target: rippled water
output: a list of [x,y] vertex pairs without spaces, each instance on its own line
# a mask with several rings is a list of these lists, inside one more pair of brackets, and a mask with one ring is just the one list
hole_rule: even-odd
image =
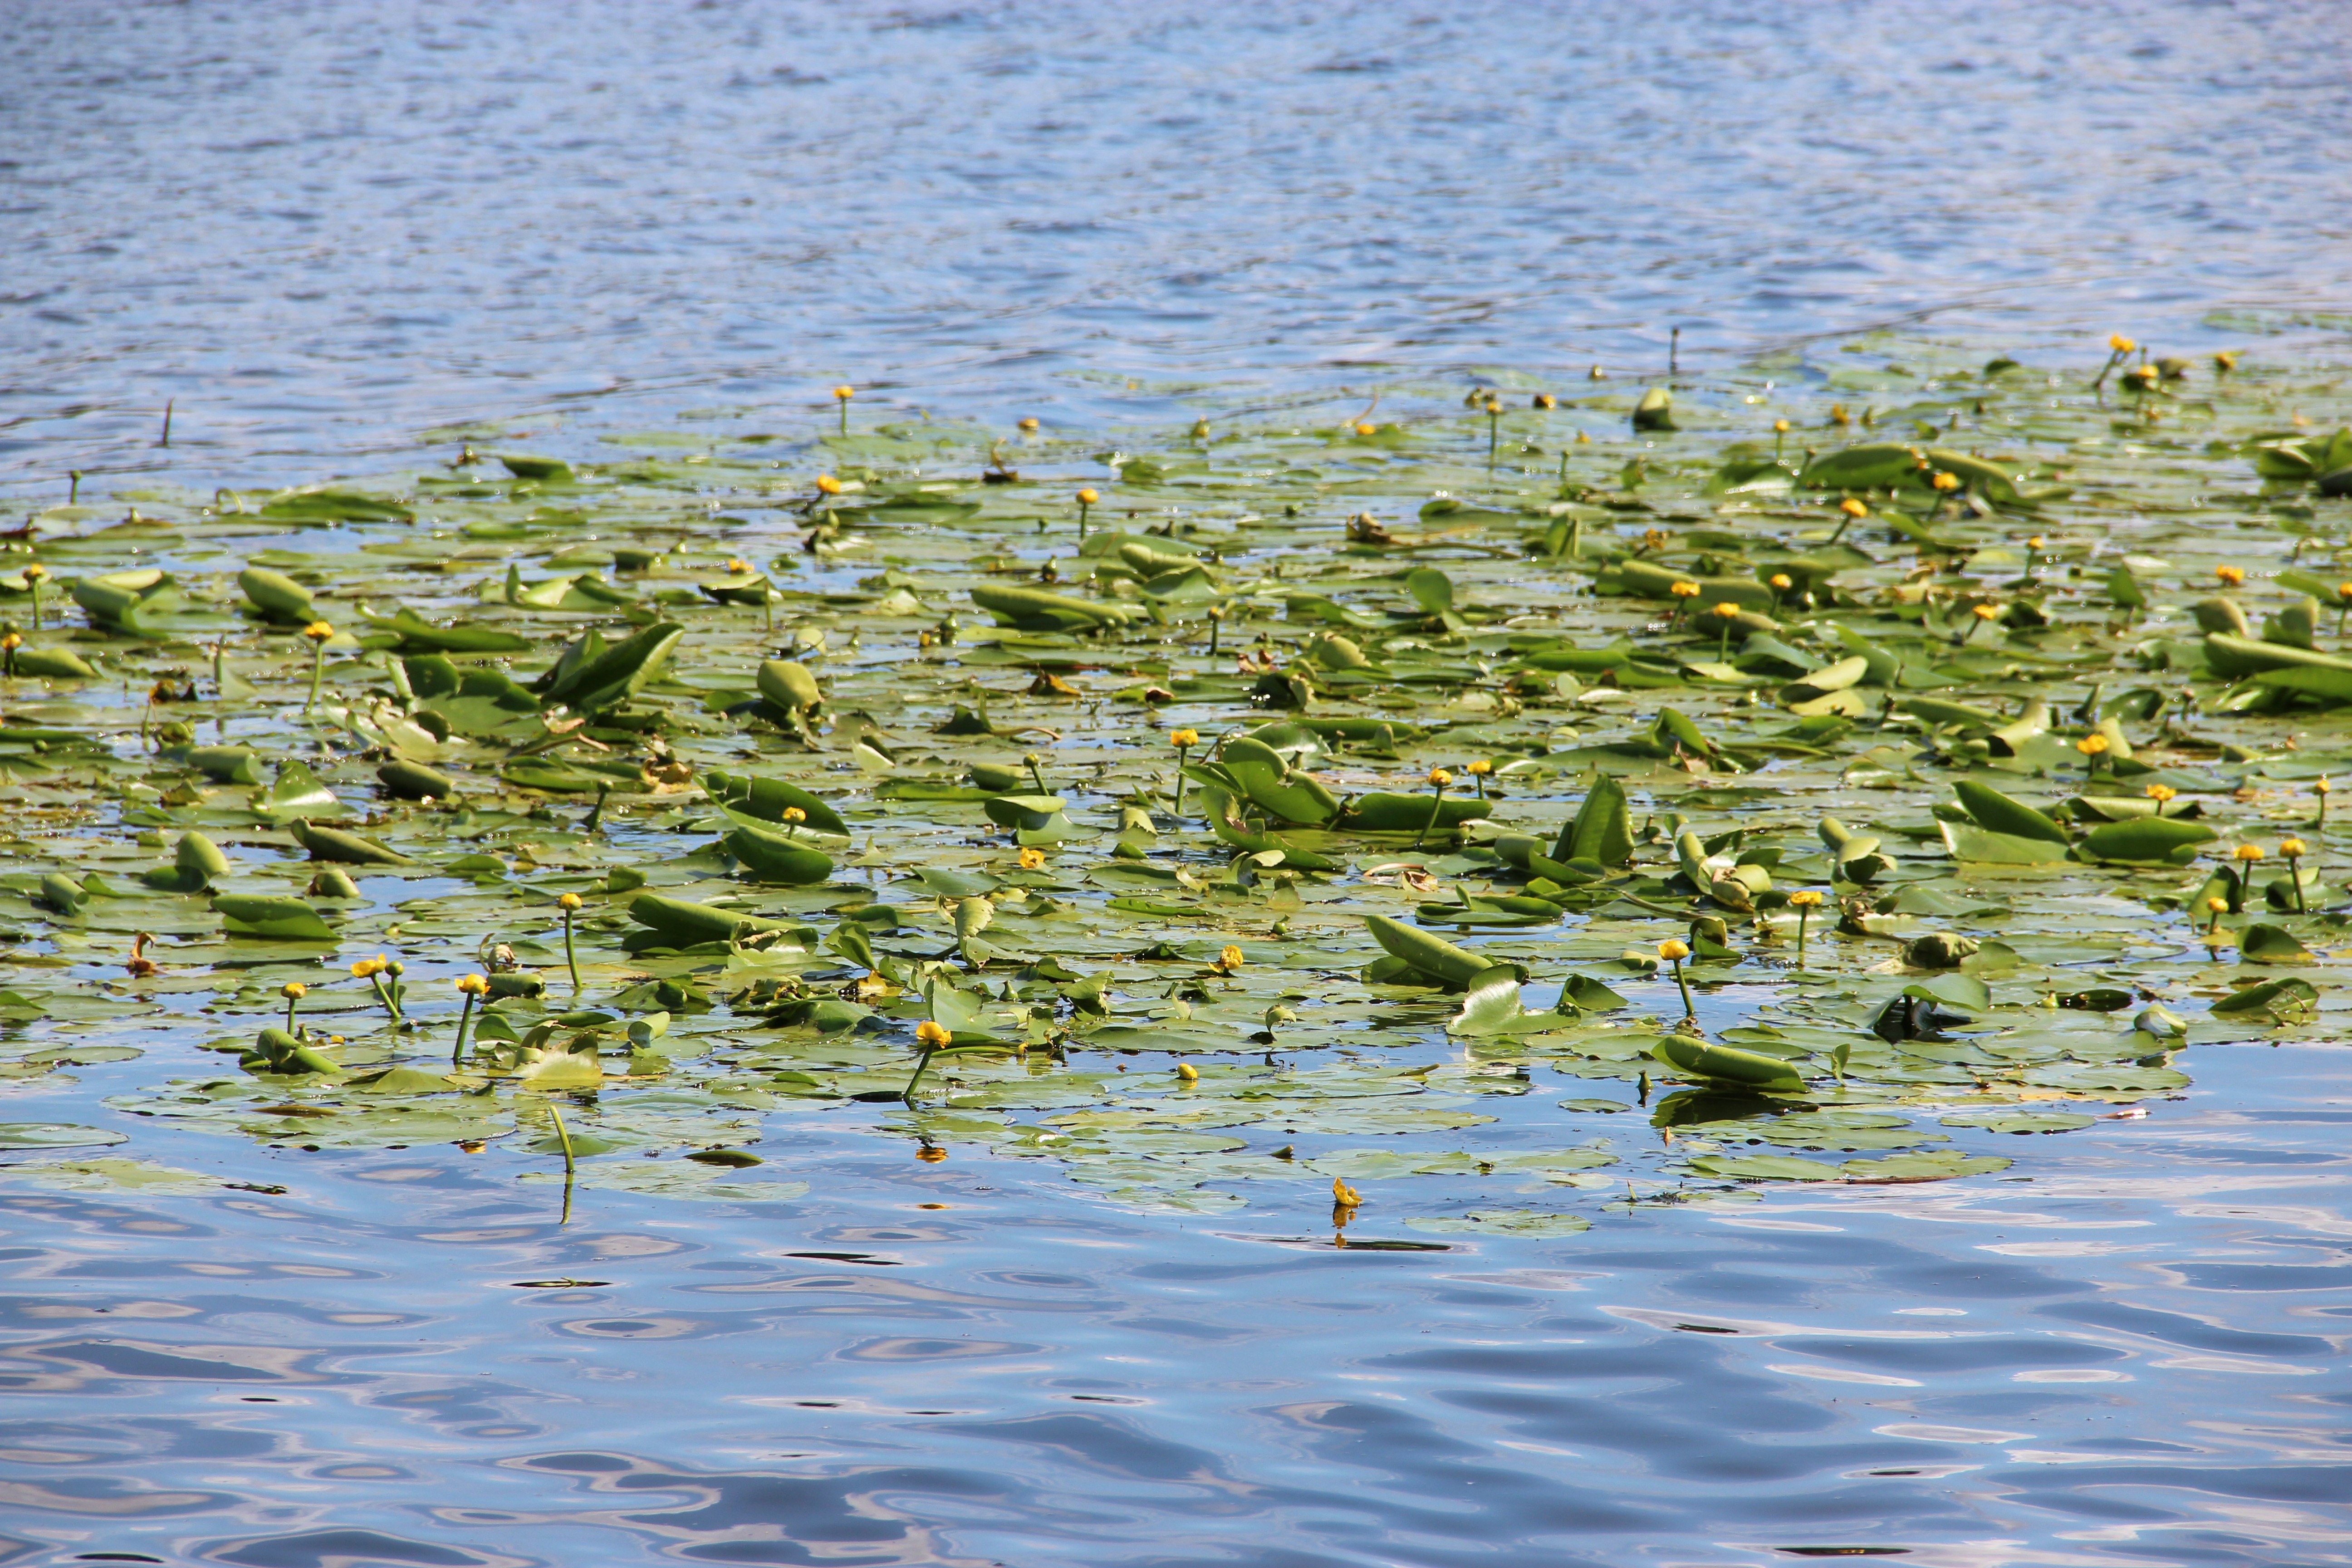
[[[1171,416],[1171,392],[1205,389],[1228,405],[1360,388],[1384,369],[1658,364],[1676,324],[1695,365],[1806,336],[1915,318],[2008,345],[2121,329],[2179,349],[2220,346],[2352,300],[2341,150],[2352,123],[2352,45],[2332,5],[1936,5],[1774,3],[1410,5],[121,5],[26,0],[0,15],[0,233],[7,236],[0,463],[15,494],[54,489],[64,468],[166,468],[209,483],[303,479],[460,417],[646,423],[714,405],[801,409],[845,377],[880,397],[962,413],[1034,412],[1069,425]],[[173,448],[153,447],[166,399],[177,401]],[[2207,328],[2217,309],[2266,312]]]
[[[141,1123],[142,1156],[286,1191],[193,1195],[0,1185],[11,1296],[0,1360],[0,1562],[197,1561],[288,1568],[488,1563],[1758,1564],[1864,1547],[1937,1565],[2338,1563],[2352,1559],[2349,1089],[2336,1048],[2203,1048],[2184,1098],[2066,1138],[1965,1137],[2021,1159],[2005,1181],[1763,1194],[1755,1203],[1680,1205],[1654,1180],[1571,1238],[1427,1237],[1370,1205],[1339,1250],[1318,1208],[1187,1217],[1120,1211],[1040,1166],[961,1151],[940,1165],[820,1114],[773,1121],[761,1152],[814,1189],[800,1204],[729,1209],[595,1192],[559,1227],[554,1193],[493,1152],[276,1152]],[[878,401],[1102,426],[1361,388],[1391,369],[1656,363],[1674,324],[1697,363],[1898,318],[2013,343],[2123,326],[2171,347],[2326,330],[2352,290],[2341,222],[2347,46],[2329,7],[1647,6],[1413,8],[120,6],[29,4],[0,16],[7,269],[0,457],[13,499],[51,500],[66,468],[241,485],[369,467],[451,419],[524,417],[549,449],[718,407],[799,416],[842,376]],[[139,1062],[97,1063],[5,1100],[9,1120],[119,1121],[100,1101],[196,1059],[160,1037]],[[1539,1147],[1587,1080],[1545,1078],[1465,1146]],[[177,400],[174,445],[151,444],[163,399]]]
[[[1801,1549],[1869,1547],[1937,1564],[2339,1563],[2352,1536],[2343,1343],[2352,1326],[2344,1136],[2352,1110],[2334,1049],[2200,1050],[2197,1089],[2149,1116],[2063,1138],[1997,1139],[2031,1178],[1770,1194],[1752,1205],[1617,1206],[1564,1242],[1460,1238],[1446,1251],[1333,1250],[1318,1213],[1158,1217],[1098,1206],[1034,1165],[958,1155],[933,1166],[857,1133],[772,1127],[762,1152],[815,1184],[810,1200],[753,1215],[593,1192],[561,1229],[549,1187],[517,1187],[509,1162],[433,1151],[279,1155],[143,1125],[139,1148],[154,1160],[287,1184],[287,1194],[178,1200],[19,1190],[6,1194],[12,1300],[0,1419],[10,1532],[42,1563],[94,1552],[265,1565],[621,1562],[1377,1564],[1766,1563]],[[1541,1144],[1559,1079],[1469,1134],[1479,1150]],[[1381,1217],[1387,1184],[1349,1239],[1427,1238]]]

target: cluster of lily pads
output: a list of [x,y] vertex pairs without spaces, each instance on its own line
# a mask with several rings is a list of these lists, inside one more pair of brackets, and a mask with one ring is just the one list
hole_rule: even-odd
[[[2027,1158],[2003,1134],[2070,1131],[2187,1089],[2192,1047],[2321,1034],[2352,855],[2326,788],[2351,758],[2352,435],[2337,381],[2308,368],[2110,352],[2106,367],[1974,360],[1952,344],[1875,337],[1671,384],[1396,384],[1386,420],[1323,406],[1201,418],[1132,453],[1070,434],[850,415],[780,431],[716,410],[697,428],[605,436],[603,461],[532,455],[499,426],[430,433],[440,458],[415,470],[272,494],[137,489],[29,512],[0,554],[0,753],[12,868],[0,878],[0,1070],[19,1098],[70,1093],[73,1070],[136,1059],[154,1073],[107,1098],[113,1110],[294,1150],[426,1145],[522,1152],[529,1178],[745,1201],[798,1195],[752,1149],[797,1118],[871,1129],[935,1160],[963,1145],[1049,1162],[1122,1203],[1206,1208],[1334,1199],[1339,1224],[1407,1176],[1423,1229],[1558,1234],[1606,1201],[1733,1196],[1748,1183],[1947,1180]],[[9,1123],[19,1174],[93,1182],[161,1169],[88,1155],[138,1121]],[[1492,1102],[1568,1081],[1540,1143],[1481,1142]]]

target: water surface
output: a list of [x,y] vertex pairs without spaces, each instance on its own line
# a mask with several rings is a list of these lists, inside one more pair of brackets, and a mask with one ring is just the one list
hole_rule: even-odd
[[[453,421],[505,420],[547,451],[722,410],[806,432],[838,378],[876,404],[1108,429],[1504,367],[1535,376],[1662,363],[1672,327],[1700,366],[1887,322],[2055,353],[2121,327],[2169,348],[2323,345],[2352,290],[2343,226],[2346,41],[2329,6],[97,6],[29,3],[0,20],[7,276],[0,463],[16,504],[53,501],[71,467],[111,484],[260,484],[386,466]],[[1866,1549],[1944,1566],[2340,1563],[2352,1556],[2346,1076],[2333,1047],[2201,1048],[2184,1097],[2066,1138],[1955,1137],[2019,1160],[2010,1177],[1683,1205],[1656,1180],[1561,1240],[1445,1237],[1446,1251],[1333,1247],[1325,1205],[1210,1216],[1129,1212],[1037,1165],[960,1151],[941,1164],[818,1113],[775,1121],[761,1152],[813,1191],[794,1205],[690,1205],[597,1191],[561,1226],[555,1190],[500,1152],[266,1151],[110,1112],[105,1097],[207,1066],[184,1028],[7,1100],[6,1117],[134,1126],[142,1157],[284,1192],[0,1190],[12,1289],[0,1388],[6,1561],[205,1561],[277,1568],[423,1563],[1763,1564]],[[1495,1150],[1558,1139],[1559,1103],[1595,1086],[1548,1074],[1467,1138]],[[1419,1240],[1404,1184],[1350,1226],[1351,1240]],[[1526,1202],[1505,1180],[1444,1203]]]
[[[11,259],[0,310],[2,473],[16,496],[47,495],[68,468],[168,468],[202,485],[306,479],[465,418],[638,428],[715,406],[809,415],[844,378],[884,400],[1001,418],[1019,411],[1085,426],[1177,416],[1171,394],[1193,388],[1227,408],[1361,388],[1393,372],[1657,367],[1677,325],[1694,366],[1894,321],[2084,356],[2111,330],[2189,351],[2242,343],[2352,306],[2343,166],[2352,47],[2328,5],[1580,4],[1572,5],[701,5],[647,13],[629,4],[117,5],[34,0],[0,17],[0,225]],[[173,451],[153,448],[166,399],[178,407]]]

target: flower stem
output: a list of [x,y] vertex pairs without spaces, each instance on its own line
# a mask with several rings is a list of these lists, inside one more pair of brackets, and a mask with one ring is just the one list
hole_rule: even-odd
[[451,1060],[453,1070],[461,1068],[467,1040],[468,1031],[475,1005],[475,995],[469,992],[465,994]]
[[549,1107],[564,1159],[565,1184],[562,1213],[558,1224],[568,1224],[576,1167],[574,1150],[558,1108],[551,1100]]
[[576,998],[582,988],[574,947],[573,924],[573,911],[568,909],[562,910],[564,950],[572,994]]
[[1412,847],[1419,847],[1424,841],[1428,834],[1437,824],[1441,813],[1444,785],[1433,785],[1433,808],[1413,842]]
[[1685,1016],[1695,1020],[1696,1015],[1695,1006],[1681,960],[1677,959],[1672,961],[1675,977],[1685,1010]]

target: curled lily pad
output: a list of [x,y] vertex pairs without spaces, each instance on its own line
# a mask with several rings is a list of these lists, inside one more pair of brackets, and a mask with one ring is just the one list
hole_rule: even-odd
[[2087,832],[2077,846],[2084,858],[2129,863],[2186,865],[2194,858],[2200,847],[2219,837],[2214,829],[2205,824],[2167,817],[2106,823]]
[[1677,1037],[1661,1037],[1651,1046],[1651,1053],[1664,1068],[1692,1078],[1773,1092],[1797,1093],[1802,1089],[1802,1079],[1789,1061],[1754,1052]]
[[2216,1016],[2282,1018],[2310,1012],[2317,1005],[2318,991],[2310,982],[2297,978],[2284,978],[2245,986],[2215,1002],[2210,1009]]

